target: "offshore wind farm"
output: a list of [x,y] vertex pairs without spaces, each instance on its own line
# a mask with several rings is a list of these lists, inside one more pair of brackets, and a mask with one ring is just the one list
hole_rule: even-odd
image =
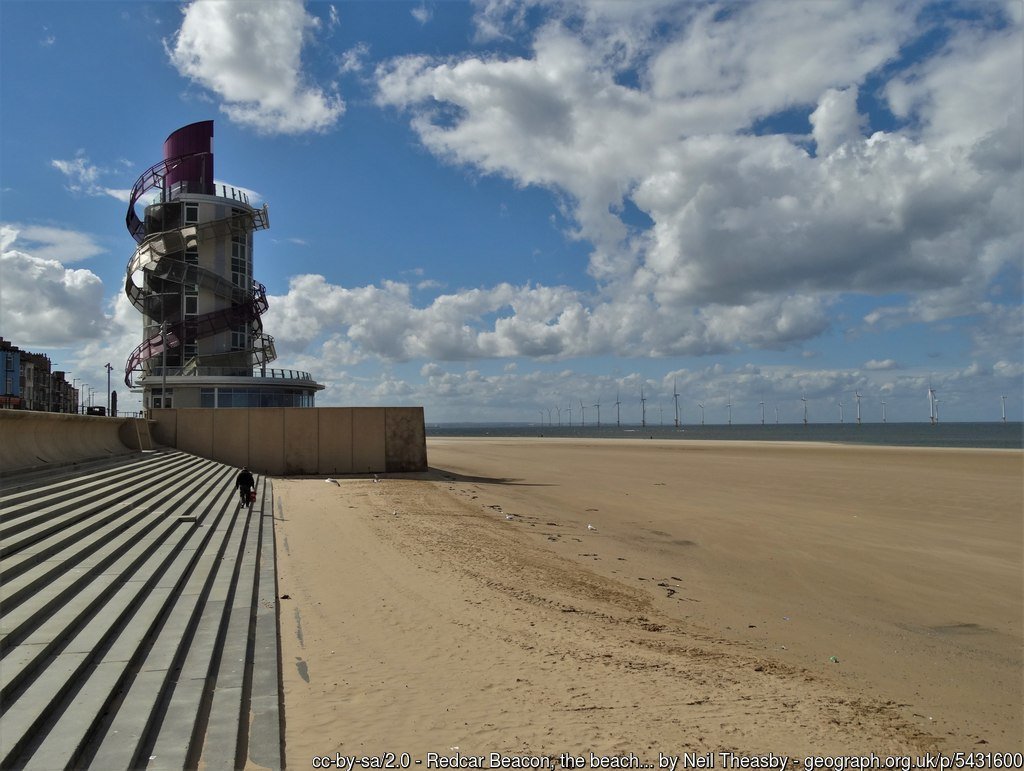
[[[915,418],[890,420],[885,399],[877,399],[877,416],[865,418],[864,396],[859,389],[833,397],[826,395],[811,399],[805,393],[797,400],[781,400],[771,404],[775,422],[766,422],[766,398],[742,404],[727,393],[724,399],[682,400],[677,381],[673,380],[671,394],[652,397],[650,390],[641,383],[636,399],[623,401],[621,388],[616,390],[616,419],[614,424],[600,423],[600,396],[592,406],[598,410],[596,422],[587,423],[583,398],[576,399],[580,408],[576,422],[572,418],[571,398],[567,409],[538,407],[539,421],[429,421],[426,432],[435,436],[522,436],[712,440],[863,443],[877,445],[1016,449],[1024,447],[1024,422],[1006,420],[1006,396],[993,401],[993,418],[988,421],[940,421],[938,390],[929,384],[924,402],[928,409]],[[853,421],[847,420],[845,399],[851,400],[855,412]],[[648,420],[648,414],[657,408],[658,423]],[[734,423],[734,406],[743,417]],[[666,424],[665,415],[670,409],[671,421]]]
[[610,424],[579,426],[526,423],[426,423],[427,437],[481,436],[610,439],[729,440],[744,441],[845,443],[887,446],[1014,449],[1024,448],[1024,425],[1020,422],[955,422],[932,424],[925,422],[879,422],[857,424],[832,422],[810,423],[745,423],[685,424],[677,428],[672,425]]

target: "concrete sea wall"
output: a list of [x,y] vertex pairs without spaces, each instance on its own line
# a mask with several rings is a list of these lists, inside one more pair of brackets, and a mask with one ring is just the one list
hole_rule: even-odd
[[121,455],[152,447],[147,421],[141,419],[102,417],[17,410],[0,410],[0,472],[16,471],[54,464],[66,464]]
[[242,408],[220,409],[187,408],[152,410],[154,440],[158,443],[235,466],[247,466],[259,473],[282,476],[421,471],[427,468],[424,415],[422,407],[342,408]]
[[282,476],[346,474],[421,471],[427,468],[423,407],[344,408],[241,408],[219,409],[190,408],[153,410],[149,419],[98,417],[0,409],[0,472],[17,471],[54,464],[65,464],[109,457],[152,448],[155,443],[238,467],[245,465],[262,474]]

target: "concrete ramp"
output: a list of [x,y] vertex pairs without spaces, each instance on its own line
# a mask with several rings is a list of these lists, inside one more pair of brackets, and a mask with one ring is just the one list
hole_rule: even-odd
[[153,448],[148,423],[143,419],[87,416],[14,410],[0,410],[0,473],[16,471],[54,464],[66,464],[125,455],[139,450]]

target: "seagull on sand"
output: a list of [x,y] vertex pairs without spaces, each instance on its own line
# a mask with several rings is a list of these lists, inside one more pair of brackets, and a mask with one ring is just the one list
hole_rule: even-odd
[[587,525],[588,530],[592,531],[596,531],[597,529],[594,525],[590,524]]

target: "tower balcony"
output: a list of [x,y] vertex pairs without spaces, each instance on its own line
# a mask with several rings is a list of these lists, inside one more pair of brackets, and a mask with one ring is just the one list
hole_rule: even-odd
[[[226,378],[249,378],[255,380],[290,381],[302,383],[321,390],[322,385],[316,383],[310,373],[303,371],[290,369],[268,368],[255,371],[241,367],[219,366],[186,366],[184,367],[166,367],[167,378],[211,378],[215,379]],[[147,372],[136,379],[136,385],[153,384],[163,378],[166,369],[156,364],[149,366]]]

